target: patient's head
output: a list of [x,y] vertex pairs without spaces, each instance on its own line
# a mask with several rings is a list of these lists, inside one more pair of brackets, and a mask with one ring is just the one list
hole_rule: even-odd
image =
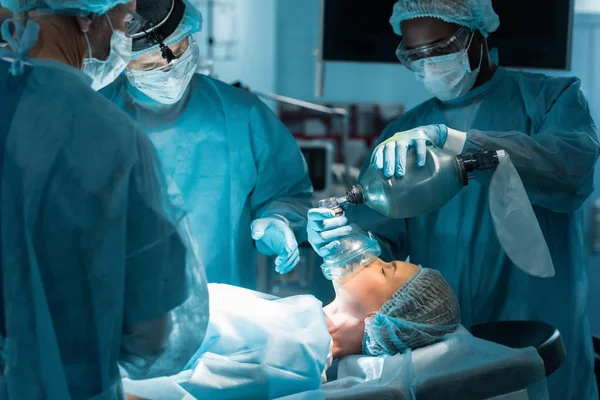
[[384,304],[391,299],[396,292],[419,270],[418,266],[406,262],[396,261],[389,263],[385,262],[376,257],[374,260],[350,275],[340,278],[335,281],[337,301],[341,301],[349,312],[358,319],[365,319],[379,311]]
[[362,352],[369,355],[394,354],[434,343],[446,334],[454,331],[460,323],[460,315],[458,302],[450,286],[438,271],[419,267],[413,264],[397,261],[387,264],[380,259],[376,259],[350,276],[339,279],[336,284],[338,296],[336,302],[343,304],[348,313],[359,319],[366,319],[362,348]]

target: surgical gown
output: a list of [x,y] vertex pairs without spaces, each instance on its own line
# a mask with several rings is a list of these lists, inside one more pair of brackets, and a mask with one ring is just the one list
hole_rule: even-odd
[[[140,343],[128,339],[126,332],[142,323],[164,315],[188,299],[186,283],[186,247],[175,227],[180,217],[178,210],[168,208],[166,186],[161,185],[159,160],[151,143],[132,120],[90,87],[91,80],[76,69],[54,61],[29,60],[20,76],[9,75],[10,63],[1,57],[11,57],[11,52],[0,48],[0,164],[2,211],[1,217],[0,284],[0,399],[122,399],[123,393],[117,362],[127,347],[129,356],[141,355],[130,351]],[[208,319],[208,308],[196,311]]]
[[593,171],[599,152],[597,133],[578,79],[572,78],[553,78],[542,75],[508,71],[500,68],[489,82],[475,89],[465,97],[446,103],[431,99],[389,124],[382,135],[381,141],[399,132],[428,124],[442,124],[468,133],[464,153],[486,150],[504,149],[508,152],[524,183],[551,253],[557,276],[550,279],[540,279],[529,276],[513,265],[498,242],[489,212],[488,193],[489,174],[477,176],[444,207],[425,216],[403,220],[391,220],[380,216],[364,206],[349,211],[349,220],[364,229],[372,230],[381,242],[384,258],[405,260],[408,255],[412,263],[439,270],[451,285],[458,296],[461,308],[461,322],[466,326],[497,320],[537,320],[550,323],[561,331],[567,350],[567,358],[563,366],[548,378],[549,392],[552,399],[595,399],[598,395],[593,373],[593,355],[590,331],[586,311],[588,280],[581,205],[593,191]]
[[191,230],[198,242],[200,255],[204,264],[209,282],[229,284],[254,289],[256,285],[256,268],[257,254],[251,235],[250,224],[255,219],[279,214],[289,221],[298,243],[306,240],[306,214],[311,205],[312,188],[304,159],[294,139],[283,125],[267,107],[253,95],[214,79],[196,73],[188,88],[188,92],[180,102],[170,106],[159,104],[131,86],[123,76],[101,92],[133,117],[146,131],[157,149],[166,173],[176,184],[183,197],[185,207],[189,213]]

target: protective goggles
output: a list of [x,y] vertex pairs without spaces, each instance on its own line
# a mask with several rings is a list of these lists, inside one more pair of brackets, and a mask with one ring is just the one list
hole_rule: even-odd
[[148,25],[148,22],[140,15],[134,11],[126,4],[119,4],[109,11],[109,14],[112,15],[119,13],[125,14],[124,22],[125,24],[125,32],[126,36],[132,38],[142,32],[144,27]]
[[422,72],[423,68],[423,60],[427,59],[430,62],[435,63],[435,57],[439,57],[461,52],[467,52],[475,32],[465,27],[460,27],[453,36],[445,40],[429,45],[413,49],[407,49],[403,40],[399,45],[396,51],[396,56],[403,65],[410,70],[417,73]]
[[125,73],[132,83],[136,84],[136,81],[141,80],[146,81],[150,79],[158,83],[161,82],[167,84],[169,79],[178,79],[186,76],[191,69],[196,67],[195,63],[187,62],[199,55],[199,49],[192,35],[187,38],[188,42],[188,47],[181,55],[165,65],[151,70],[144,70],[140,71],[136,70],[126,69]]

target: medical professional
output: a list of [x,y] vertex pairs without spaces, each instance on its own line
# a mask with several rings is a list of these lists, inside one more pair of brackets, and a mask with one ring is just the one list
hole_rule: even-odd
[[[1,4],[15,14],[2,25],[1,34],[9,47],[0,50],[0,164],[2,212],[0,218],[0,399],[123,399],[119,362],[123,373],[141,379],[150,371],[190,352],[173,352],[175,343],[201,342],[209,319],[206,280],[187,281],[191,271],[202,277],[202,266],[188,271],[186,241],[178,229],[184,214],[166,201],[168,188],[161,175],[161,168],[152,144],[132,119],[92,89],[107,84],[125,68],[131,52],[131,41],[124,32],[134,33],[140,21],[134,12],[136,3],[123,4],[109,0],[1,0]],[[193,339],[177,310],[194,304]]]
[[266,105],[250,94],[217,80],[195,73],[200,51],[193,35],[202,29],[202,16],[192,5],[181,0],[158,0],[138,5],[138,13],[151,24],[133,38],[133,56],[124,75],[102,93],[133,117],[146,131],[157,148],[167,175],[178,187],[190,216],[191,228],[199,244],[199,253],[205,265],[209,282],[224,283],[251,288],[256,287],[256,248],[266,255],[276,255],[275,270],[287,274],[299,261],[298,243],[306,240],[306,214],[311,204],[312,189],[304,159],[294,139]]
[[421,217],[404,220],[387,220],[362,206],[345,217],[332,218],[328,209],[314,209],[309,212],[309,241],[322,256],[337,245],[335,238],[352,231],[346,219],[376,233],[387,259],[404,259],[409,256],[412,263],[438,269],[451,284],[460,301],[462,322],[465,326],[497,320],[537,320],[549,323],[559,329],[566,345],[567,359],[561,368],[549,377],[549,391],[553,399],[595,399],[598,395],[593,373],[593,352],[586,310],[588,283],[581,206],[592,192],[594,166],[600,151],[596,129],[578,78],[557,78],[499,68],[485,38],[499,26],[499,20],[489,0],[452,0],[428,1],[402,0],[395,4],[390,22],[395,32],[403,37],[396,55],[434,97],[389,124],[381,136],[382,141],[397,134],[404,135],[412,130],[425,136],[427,140],[393,141],[377,149],[373,162],[387,177],[404,175],[407,148],[416,148],[418,165],[425,164],[426,143],[458,153],[503,149],[508,152],[523,181],[551,253],[556,273],[554,278],[540,279],[529,276],[514,266],[498,242],[489,212],[488,191],[489,176],[479,176],[446,205],[439,210]]

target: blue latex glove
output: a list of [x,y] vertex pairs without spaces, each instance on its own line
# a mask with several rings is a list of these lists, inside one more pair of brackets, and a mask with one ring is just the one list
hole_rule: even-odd
[[308,210],[308,221],[307,225],[308,241],[316,252],[323,258],[340,245],[340,242],[335,239],[348,235],[352,232],[352,227],[348,225],[347,217],[343,216],[335,217],[335,212],[327,208],[316,208]]
[[254,220],[251,225],[252,237],[256,242],[257,249],[262,253],[266,255],[278,255],[275,261],[275,270],[281,274],[285,274],[292,270],[299,262],[299,251],[297,241],[293,232],[287,223],[281,219],[271,217],[269,218],[263,218]]
[[[424,166],[426,161],[426,147],[428,142],[433,146],[442,148],[445,144],[448,136],[448,128],[444,125],[427,125],[407,131],[397,133],[393,136],[390,141],[377,147],[375,153],[373,164],[377,169],[384,171],[384,175],[389,178],[395,174],[398,178],[405,174],[406,158],[408,148],[414,146],[417,153],[417,165],[420,167]],[[392,140],[400,137],[404,139]]]

